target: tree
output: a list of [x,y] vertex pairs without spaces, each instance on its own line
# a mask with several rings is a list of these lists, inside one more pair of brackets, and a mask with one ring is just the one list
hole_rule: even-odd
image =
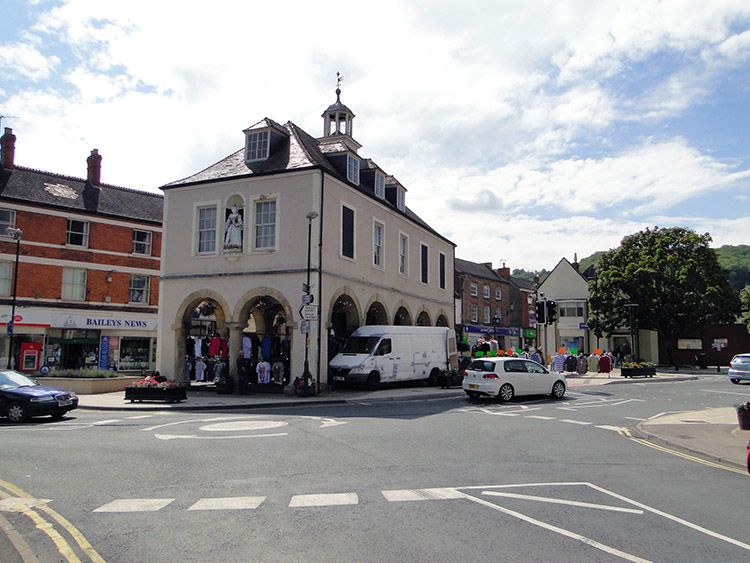
[[631,326],[628,304],[637,304],[632,309],[637,328],[657,331],[665,344],[669,362],[676,365],[672,348],[679,336],[711,323],[733,322],[739,312],[739,301],[737,293],[730,285],[726,271],[720,267],[716,251],[710,248],[711,237],[708,233],[700,235],[691,230],[677,227],[663,229],[655,227],[625,237],[619,247],[604,254],[599,261],[596,279],[589,283],[590,305],[589,327],[599,337],[618,328]]
[[742,289],[740,293],[741,311],[741,320],[750,331],[750,283]]

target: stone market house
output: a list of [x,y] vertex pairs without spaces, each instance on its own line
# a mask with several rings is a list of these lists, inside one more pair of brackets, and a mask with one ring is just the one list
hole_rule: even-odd
[[195,377],[195,358],[205,355],[198,342],[212,337],[222,343],[218,357],[209,350],[210,359],[225,359],[229,375],[236,380],[236,359],[243,348],[252,354],[253,365],[263,355],[271,364],[283,366],[283,384],[302,375],[306,357],[314,380],[327,382],[327,366],[347,336],[360,326],[373,324],[453,326],[453,270],[455,245],[431,228],[405,205],[406,188],[372,161],[359,155],[360,144],[352,137],[353,112],[341,102],[338,88],[336,102],[323,113],[324,135],[316,139],[290,121],[283,125],[266,118],[244,130],[244,147],[192,176],[163,186],[165,205],[159,329],[159,368],[162,373],[179,380]]
[[[27,168],[15,164],[15,136],[10,128],[5,128],[0,144],[0,322],[0,366],[7,367],[9,351],[13,357],[12,365],[25,372],[38,373],[42,367],[73,369],[95,367],[125,371],[151,370],[155,367],[158,290],[163,199],[161,195],[101,183],[101,156],[95,148],[86,160],[88,171],[85,179]],[[12,351],[6,328],[12,312],[17,249],[18,259],[15,317]],[[7,232],[8,228],[21,230],[20,243]]]

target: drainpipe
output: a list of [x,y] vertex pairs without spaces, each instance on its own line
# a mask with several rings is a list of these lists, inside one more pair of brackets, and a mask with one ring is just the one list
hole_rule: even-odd
[[[323,209],[324,197],[325,172],[321,169],[320,203],[319,208],[320,218],[319,222],[318,255],[318,285],[319,307],[321,314],[323,309],[322,296],[322,241],[324,217]],[[318,335],[317,358],[317,385],[316,389],[320,394],[320,379],[322,352],[321,344],[324,320],[321,315],[318,321]]]

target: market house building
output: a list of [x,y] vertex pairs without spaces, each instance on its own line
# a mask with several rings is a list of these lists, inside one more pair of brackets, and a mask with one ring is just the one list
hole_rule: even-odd
[[251,353],[253,363],[261,356],[283,367],[283,384],[303,374],[306,356],[313,379],[326,383],[328,363],[347,336],[363,324],[453,326],[453,278],[454,244],[432,229],[406,205],[406,188],[371,160],[361,156],[353,132],[354,113],[341,102],[338,88],[336,102],[323,112],[323,137],[315,138],[290,121],[283,125],[266,118],[243,130],[244,144],[234,153],[192,176],[163,186],[165,207],[160,305],[158,370],[179,380],[195,376],[194,358],[204,355],[197,343],[210,337],[226,344],[227,370],[236,381],[236,360],[241,349]]
[[[81,179],[19,166],[14,162],[16,137],[10,128],[5,128],[0,144],[0,347],[0,366],[6,367],[12,353],[12,365],[25,372],[38,372],[44,367],[73,369],[91,367],[129,371],[155,368],[162,212],[163,196],[101,183],[101,156],[95,148],[86,160],[87,176]],[[15,318],[12,351],[7,328],[13,306],[13,288],[17,273]],[[8,228],[22,230],[20,242],[7,232]],[[16,249],[18,253],[18,269],[16,273]]]

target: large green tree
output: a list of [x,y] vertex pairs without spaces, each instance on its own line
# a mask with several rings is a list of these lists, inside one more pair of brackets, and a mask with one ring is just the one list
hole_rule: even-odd
[[629,304],[638,306],[632,308],[637,328],[656,330],[665,344],[669,362],[674,363],[673,346],[679,336],[711,323],[734,322],[740,310],[738,294],[730,285],[726,271],[720,267],[716,251],[708,247],[712,237],[708,234],[700,235],[691,230],[677,227],[669,228],[654,227],[625,237],[619,247],[604,254],[598,262],[596,279],[589,283],[590,314],[587,324],[598,337],[630,324]]
[[746,285],[740,292],[741,310],[741,320],[750,331],[750,285]]

